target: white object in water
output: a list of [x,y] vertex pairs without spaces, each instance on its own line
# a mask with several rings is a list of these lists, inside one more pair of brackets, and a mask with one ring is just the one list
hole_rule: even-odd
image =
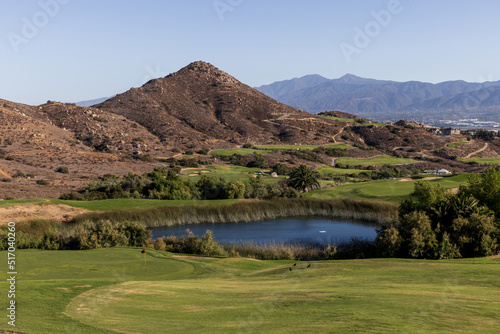
[[319,231],[319,233],[326,233],[326,231]]

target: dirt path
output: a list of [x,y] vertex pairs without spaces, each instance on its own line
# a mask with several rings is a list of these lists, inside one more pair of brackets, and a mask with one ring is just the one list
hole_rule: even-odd
[[341,135],[343,133],[344,133],[345,128],[349,126],[343,126],[339,133],[337,133],[337,134],[333,136],[333,140],[334,140],[336,144],[337,142],[337,137]]
[[465,159],[469,159],[470,158],[474,155],[475,155],[484,151],[488,148],[489,144],[488,143],[484,143],[486,144],[480,149],[469,154],[465,157]]
[[11,178],[11,176],[7,173],[4,171],[0,169],[0,175],[1,175],[7,178]]
[[21,205],[15,205],[4,207],[0,207],[0,225],[6,224],[9,222],[17,222],[37,218],[42,218],[50,220],[65,221],[75,216],[89,212],[88,210],[77,208],[62,204],[23,204]]

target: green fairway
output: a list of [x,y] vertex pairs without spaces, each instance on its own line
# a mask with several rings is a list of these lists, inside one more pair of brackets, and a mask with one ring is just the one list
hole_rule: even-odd
[[500,165],[500,158],[472,158],[468,159],[462,158],[458,158],[458,160],[462,161],[471,162],[475,162],[479,164]]
[[337,162],[341,164],[351,166],[374,165],[394,165],[407,164],[416,163],[417,161],[412,159],[406,158],[401,158],[390,156],[379,156],[365,159],[361,158],[343,158],[337,159]]
[[[332,117],[334,116],[320,115],[323,117],[327,119],[335,120],[337,121],[351,123],[357,123],[357,120],[359,119],[348,118]],[[383,123],[379,123],[373,122],[375,123],[371,123],[367,122],[369,123],[359,123],[356,125],[365,126],[371,125],[378,126],[386,126],[388,125]]]
[[50,201],[46,199],[17,199],[15,200],[6,200],[0,201],[0,207],[7,206],[23,204],[30,204],[28,203],[36,204],[40,204],[47,203]]
[[338,168],[330,166],[321,166],[316,169],[322,174],[345,175],[346,174],[358,174],[364,172],[370,173],[370,171],[361,170],[357,169],[350,169]]
[[313,150],[320,147],[329,148],[349,148],[352,146],[345,144],[330,144],[326,145],[272,145],[258,146],[259,148],[267,150],[298,150],[296,149],[305,150]]
[[197,205],[222,205],[235,203],[238,200],[212,200],[208,201],[204,200],[162,200],[140,199],[108,199],[106,200],[86,201],[64,200],[51,200],[52,203],[59,204],[64,204],[93,211],[125,210],[144,209],[159,207],[174,206]]
[[[325,199],[327,198],[346,197],[361,200],[374,200],[387,201],[393,203],[399,203],[402,199],[413,191],[415,182],[420,180],[413,180],[405,182],[398,180],[379,180],[356,183],[350,183],[343,185],[330,188],[313,191],[306,194],[304,197]],[[455,176],[440,178],[428,182],[440,184],[447,189],[451,189],[456,188],[467,183],[469,173]]]
[[[187,179],[191,181],[196,182],[200,179],[202,175],[206,175],[216,177],[221,177],[229,181],[244,181],[264,170],[259,168],[251,168],[242,166],[226,165],[209,165],[204,168],[197,168],[189,169],[185,170],[182,174],[182,178]],[[274,182],[280,180],[284,178],[283,176],[276,178],[272,178],[268,172],[263,175],[264,182]]]
[[273,151],[267,150],[261,150],[245,148],[237,148],[235,149],[229,149],[212,151],[211,154],[215,156],[231,156],[235,154],[238,154],[243,156],[252,155],[255,153],[263,154],[270,153]]
[[454,148],[459,147],[466,143],[467,142],[453,142],[455,143],[451,143],[446,146],[449,148]]
[[349,148],[352,146],[345,144],[329,144],[327,145],[271,145],[257,146],[258,149],[244,148],[240,148],[220,150],[212,151],[211,154],[215,156],[231,156],[234,154],[238,154],[244,156],[251,155],[255,153],[263,154],[267,154],[277,150],[313,150],[319,147],[330,148]]
[[[35,334],[72,333],[229,333],[243,332],[264,333],[383,333],[420,332],[430,333],[457,332],[497,333],[500,323],[500,291],[499,258],[436,261],[385,259],[311,262],[311,267],[307,269],[308,262],[298,262],[294,268],[289,261],[258,261],[250,259],[204,259],[174,258],[169,254],[147,250],[147,268],[139,249],[116,248],[85,251],[42,251],[26,250],[17,252],[19,279],[16,294],[16,331]],[[12,330],[4,320],[0,325],[1,329]],[[4,279],[0,284],[3,290],[8,288]]]

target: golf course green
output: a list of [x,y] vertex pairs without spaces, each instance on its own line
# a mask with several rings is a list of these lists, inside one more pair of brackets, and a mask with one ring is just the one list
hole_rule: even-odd
[[[333,261],[305,262],[261,261],[239,258],[209,258],[175,257],[171,254],[150,250],[143,256],[139,248],[115,248],[83,251],[49,251],[27,250],[17,251],[18,277],[16,296],[17,315],[15,329],[3,322],[0,329],[36,334],[49,333],[332,333],[415,333],[472,332],[497,333],[500,326],[500,258],[432,261],[392,259]],[[7,291],[7,282],[2,279],[1,289]],[[0,252],[5,260],[8,253]]]

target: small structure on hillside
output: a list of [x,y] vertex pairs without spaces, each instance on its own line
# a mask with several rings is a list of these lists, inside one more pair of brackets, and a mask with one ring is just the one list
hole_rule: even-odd
[[458,135],[462,132],[461,131],[460,129],[453,128],[449,127],[451,128],[445,128],[442,130],[442,134],[445,135]]
[[424,175],[448,175],[452,174],[451,172],[445,169],[442,169],[438,170],[427,170],[422,173]]

